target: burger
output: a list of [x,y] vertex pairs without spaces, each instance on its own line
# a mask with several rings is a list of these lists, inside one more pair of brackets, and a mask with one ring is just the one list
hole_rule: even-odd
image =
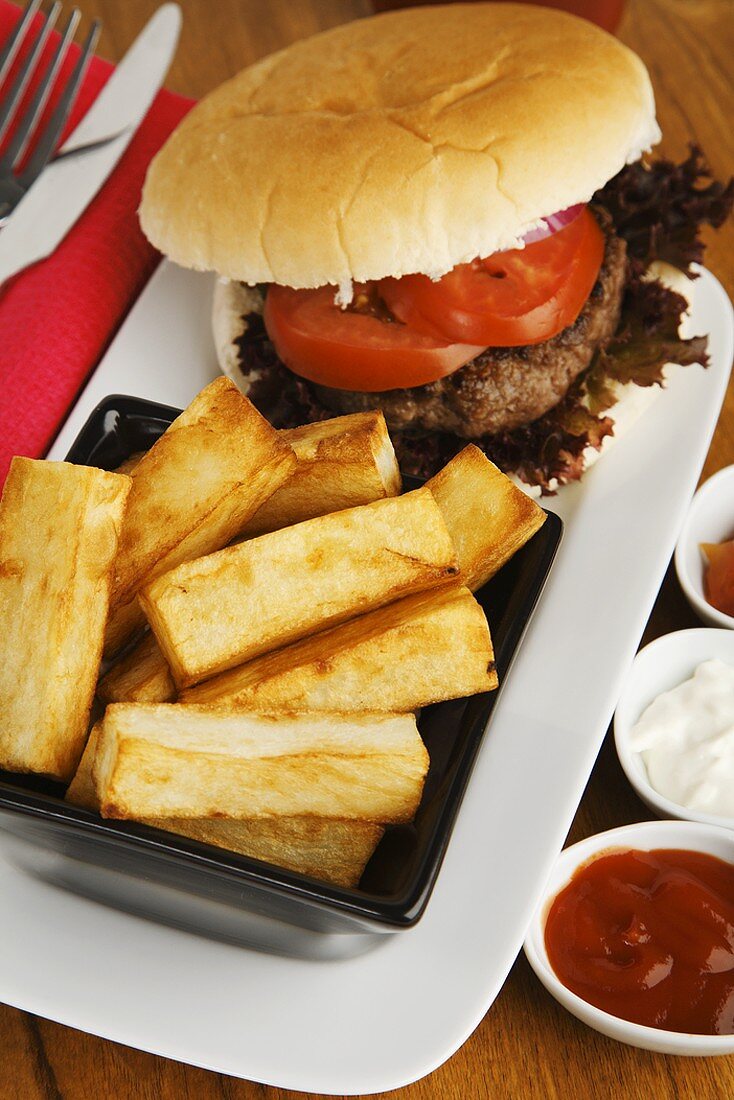
[[220,274],[214,298],[214,335],[222,368],[278,428],[376,407],[384,411],[404,472],[428,475],[471,439],[500,467],[545,492],[577,478],[646,394],[663,385],[666,363],[706,363],[706,338],[678,335],[686,298],[656,276],[662,262],[684,282],[701,256],[700,224],[720,225],[731,207],[734,188],[710,181],[699,149],[681,165],[642,159],[660,137],[649,76],[641,60],[613,36],[570,14],[523,4],[489,3],[410,9],[359,20],[297,43],[256,63],[210,94],[192,110],[150,165],[139,216],[151,242],[179,264]]

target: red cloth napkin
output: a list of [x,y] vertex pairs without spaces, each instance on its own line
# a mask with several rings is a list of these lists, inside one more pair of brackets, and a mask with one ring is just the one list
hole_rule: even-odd
[[[190,100],[161,91],[110,177],[52,256],[21,273],[0,288],[0,487],[4,481],[12,455],[43,457],[82,387],[95,367],[117,329],[160,259],[140,230],[136,213],[148,163],[192,104]],[[111,63],[95,58],[91,61],[67,129],[69,133],[88,109],[113,70]],[[7,37],[20,16],[20,9],[4,0],[0,0],[0,45]],[[72,66],[79,50],[68,57],[65,72]]]

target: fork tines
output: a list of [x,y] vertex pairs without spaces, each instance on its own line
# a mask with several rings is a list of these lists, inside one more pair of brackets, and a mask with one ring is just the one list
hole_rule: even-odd
[[[37,143],[28,163],[16,180],[24,192],[32,184],[53,155],[99,37],[100,25],[95,21],[90,28],[79,56],[59,95],[55,108],[41,127],[37,126],[49,98],[80,19],[79,9],[73,9],[69,15],[62,33],[49,61],[42,73],[44,49],[61,12],[61,0],[55,0],[45,17],[32,45],[7,88],[3,87],[21,45],[33,35],[32,23],[42,0],[29,0],[22,17],[0,54],[0,143],[7,134],[12,124],[16,120],[15,130],[0,159],[0,180],[9,177],[18,166],[34,137]],[[18,112],[28,85],[34,77],[40,76],[37,86],[19,117]]]

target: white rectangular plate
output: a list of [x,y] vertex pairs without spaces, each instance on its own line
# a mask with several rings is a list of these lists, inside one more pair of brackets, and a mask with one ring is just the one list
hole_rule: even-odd
[[[731,304],[717,281],[706,271],[695,285],[692,330],[710,333],[711,368],[688,368],[580,485],[564,492],[553,503],[566,522],[566,533],[543,597],[493,716],[428,910],[416,929],[389,937],[374,951],[349,961],[318,963],[274,957],[217,943],[114,911],[37,881],[12,867],[0,853],[0,941],[3,945],[0,996],[5,1002],[89,1032],[171,1058],[290,1089],[337,1094],[360,1094],[399,1088],[436,1068],[464,1042],[492,1003],[521,945],[527,924],[573,817],[661,581],[707,450],[727,383],[733,348]],[[78,403],[50,455],[62,458],[92,407],[109,393],[126,393],[183,406],[217,372],[208,332],[210,284],[206,278],[163,265],[149,285]]]

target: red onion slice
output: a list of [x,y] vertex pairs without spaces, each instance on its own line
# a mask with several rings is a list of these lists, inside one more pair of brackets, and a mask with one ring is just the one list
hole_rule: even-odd
[[542,225],[526,234],[522,239],[525,245],[533,243],[543,239],[564,228],[576,219],[585,208],[585,204],[577,204],[553,214],[544,219]]

